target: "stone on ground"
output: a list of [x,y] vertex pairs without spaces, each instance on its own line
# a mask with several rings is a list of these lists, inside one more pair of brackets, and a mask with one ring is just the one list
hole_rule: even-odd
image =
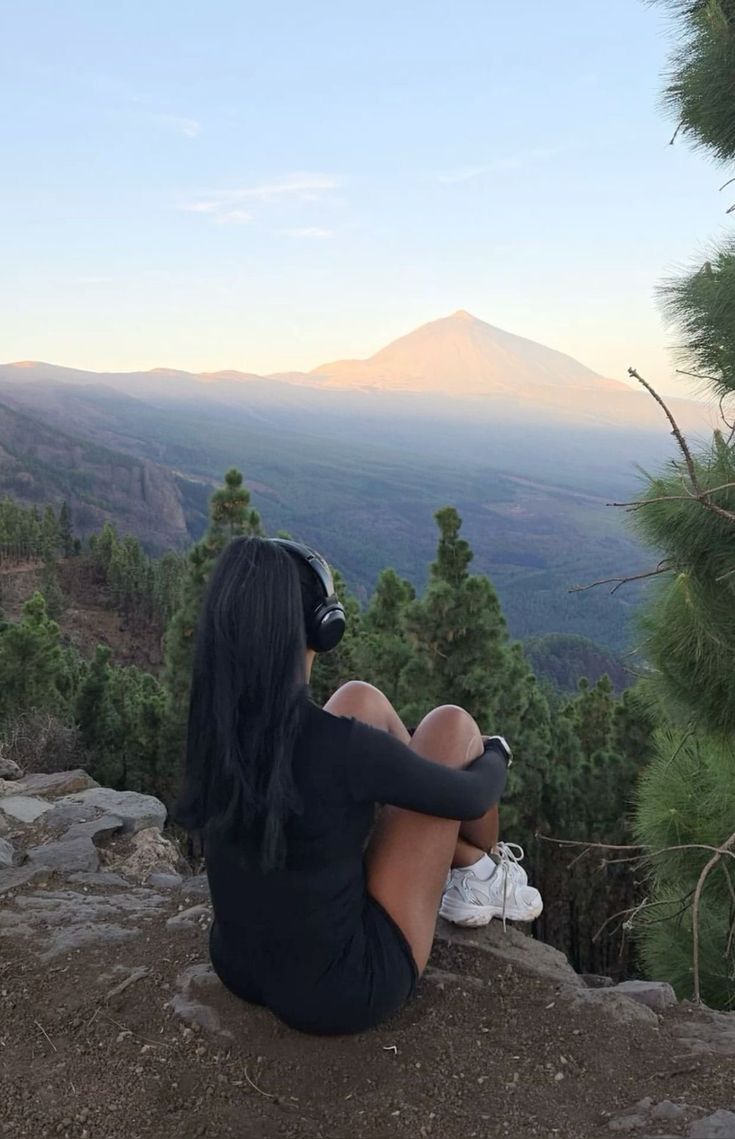
[[11,795],[0,798],[0,811],[13,820],[25,823],[32,823],[43,814],[51,810],[52,804],[40,798],[22,795]]
[[719,1110],[710,1115],[693,1123],[688,1132],[689,1139],[733,1139],[735,1135],[735,1113],[728,1110]]
[[80,836],[75,838],[53,841],[28,849],[28,860],[33,864],[41,865],[56,873],[69,873],[83,871],[96,871],[99,866],[99,854],[91,839],[85,836]]
[[49,798],[56,798],[80,792],[92,788],[98,788],[99,784],[81,768],[53,773],[37,773],[27,774],[11,785],[13,789],[10,793],[43,796]]
[[10,867],[14,865],[16,856],[14,848],[10,842],[0,837],[0,867]]
[[672,986],[666,982],[635,980],[628,980],[615,985],[615,991],[643,1004],[657,1013],[663,1013],[666,1008],[675,1006],[678,1002]]
[[0,755],[0,780],[6,780],[10,781],[19,779],[23,774],[22,768],[14,761],[7,757]]
[[124,832],[131,834],[147,828],[154,827],[161,831],[165,823],[167,814],[165,806],[153,796],[131,791],[118,791],[102,787],[94,787],[71,796],[66,797],[66,801],[76,803],[91,804],[102,809],[107,813],[118,816],[123,820]]

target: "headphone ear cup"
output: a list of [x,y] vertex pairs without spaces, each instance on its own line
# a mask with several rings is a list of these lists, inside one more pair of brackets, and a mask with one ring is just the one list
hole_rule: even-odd
[[334,596],[318,606],[313,615],[307,640],[310,647],[318,653],[325,653],[336,647],[344,636],[346,625],[346,618],[343,606]]

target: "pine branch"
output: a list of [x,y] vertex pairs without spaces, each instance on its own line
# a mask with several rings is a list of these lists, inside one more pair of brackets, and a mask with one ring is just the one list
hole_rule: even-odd
[[684,369],[678,368],[674,370],[678,374],[689,376],[693,378],[705,380],[714,383],[719,383],[720,381],[718,377],[708,375],[701,373],[694,372]]
[[643,378],[634,367],[628,367],[628,374],[639,381],[652,396],[661,407],[666,415],[671,425],[673,433],[683,453],[689,472],[692,485],[698,493],[698,482],[695,465],[687,443],[671,412],[664,401],[653,388],[648,381]]
[[699,876],[695,890],[692,911],[693,953],[693,973],[694,979],[693,1000],[695,1004],[701,1004],[701,993],[699,963],[700,955],[699,932],[699,907],[704,883],[711,870],[718,864],[723,855],[730,852],[735,843],[735,831],[718,849],[705,865]]
[[[705,508],[730,522],[735,524],[735,512],[727,510],[708,500],[707,495],[712,492],[704,490],[700,487],[695,464],[690,449],[682,432],[667,405],[654,389],[638,372],[634,367],[628,367],[628,374],[639,381],[653,397],[663,410],[671,424],[672,432],[683,454],[694,493],[692,497],[701,503]],[[680,496],[671,496],[675,500]]]
[[608,579],[601,579],[586,585],[573,587],[567,590],[569,593],[576,592],[582,592],[603,584],[616,583],[610,592],[612,596],[622,585],[630,582],[640,580],[668,572],[672,572],[672,567],[664,563],[660,563],[655,569],[638,574],[620,577],[612,577]]
[[729,429],[730,434],[726,442],[728,446],[731,444],[735,435],[735,420],[731,423],[726,416],[724,407],[725,393],[720,397],[719,404],[719,410],[721,418],[725,425]]
[[641,500],[635,500],[628,502],[611,502],[606,505],[617,507],[625,507],[628,511],[632,512],[654,503],[674,501],[703,501],[708,496],[723,490],[735,488],[735,482],[729,482],[701,492],[698,496],[687,490],[685,494],[679,495],[668,495],[658,496]]

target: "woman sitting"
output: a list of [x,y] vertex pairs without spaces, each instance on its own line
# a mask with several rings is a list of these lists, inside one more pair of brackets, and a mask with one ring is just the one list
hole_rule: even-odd
[[411,736],[390,703],[374,686],[356,680],[342,686],[322,708],[312,701],[308,685],[315,654],[335,647],[344,632],[345,620],[326,561],[308,547],[282,539],[236,538],[224,549],[212,573],[198,626],[190,703],[185,779],[178,815],[185,827],[202,832],[214,913],[210,937],[212,965],[226,987],[245,1000],[265,1005],[290,1026],[311,1033],[354,1033],[378,1024],[410,999],[430,954],[438,914],[461,925],[482,925],[497,917],[530,922],[542,911],[541,895],[531,887],[511,847],[498,842],[498,805],[511,755],[502,736],[483,737],[471,716],[451,704],[430,711]]

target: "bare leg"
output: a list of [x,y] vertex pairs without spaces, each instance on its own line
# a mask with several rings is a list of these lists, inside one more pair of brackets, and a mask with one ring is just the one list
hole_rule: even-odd
[[390,702],[378,688],[364,681],[354,680],[344,684],[333,694],[324,706],[324,710],[339,716],[353,717],[366,723],[386,731],[408,745],[412,741],[407,729]]
[[496,804],[480,819],[462,823],[460,830],[460,838],[481,849],[485,852],[490,852],[496,845],[498,841],[500,824],[499,819],[499,810]]
[[[366,854],[366,860],[369,891],[394,919],[407,937],[420,972],[424,969],[431,950],[439,905],[448,870],[451,865],[466,866],[474,863],[492,846],[493,830],[492,810],[482,819],[473,821],[472,839],[459,838],[459,822],[421,814],[386,805],[382,810]],[[425,757],[452,767],[464,767],[482,753],[483,741],[476,723],[462,708],[450,705],[437,708],[424,718],[411,738],[389,702],[377,689],[361,682],[351,682],[336,693],[324,707],[333,714],[352,716],[391,732]],[[475,845],[474,837],[484,845]]]

